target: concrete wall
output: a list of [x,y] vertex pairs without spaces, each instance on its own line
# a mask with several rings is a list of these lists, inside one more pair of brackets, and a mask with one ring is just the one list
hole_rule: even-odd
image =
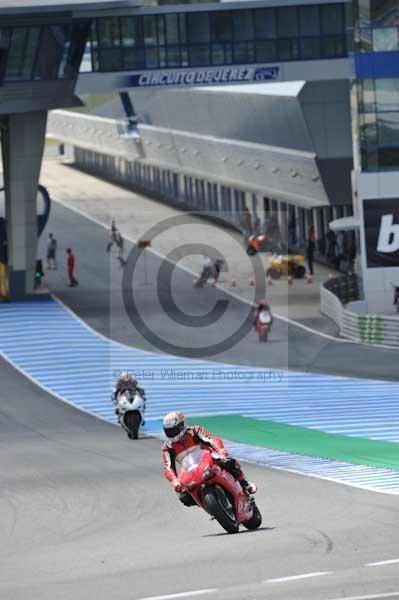
[[34,277],[37,254],[37,207],[36,202],[39,178],[44,145],[47,115],[45,111],[26,114],[15,114],[8,117],[5,129],[2,134],[2,146],[5,194],[7,238],[8,268],[8,282],[9,296],[11,300],[21,299],[34,292]]
[[352,157],[351,120],[349,98],[349,83],[345,81],[328,82],[297,82],[282,84],[263,84],[176,90],[161,89],[145,95],[138,93],[132,95],[138,114],[145,124],[170,129],[217,137],[315,153],[319,159]]
[[[325,82],[300,82],[183,89],[164,89],[130,92],[141,124],[140,129],[146,148],[146,159],[175,170],[185,169],[189,172],[201,172],[203,177],[223,177],[228,184],[239,185],[240,180],[247,187],[263,188],[264,193],[309,207],[311,198],[320,206],[327,204],[351,204],[351,191],[352,147],[348,82],[338,80]],[[120,116],[120,106],[111,100],[97,108],[101,115]],[[256,173],[248,165],[261,164]],[[317,178],[321,181],[321,186],[314,186]],[[293,181],[291,171],[298,173]]]
[[215,137],[305,151],[313,151],[312,140],[300,107],[297,96],[304,84],[291,84],[277,85],[277,90],[289,90],[289,94],[275,93],[269,96],[268,91],[276,89],[276,85],[258,84],[225,88],[212,88],[181,90],[160,90],[152,93],[144,103],[139,95],[133,97],[137,110],[144,123],[153,126]]
[[141,164],[168,169],[177,173],[190,175],[216,183],[276,198],[307,208],[329,205],[329,202],[318,169],[315,155],[309,152],[292,150],[261,144],[219,138],[209,135],[195,134],[182,131],[145,125],[139,127],[141,138],[137,141],[121,136],[116,121],[64,111],[55,111],[49,118],[48,132],[62,140],[76,146],[115,156],[123,157],[132,162],[137,161]]

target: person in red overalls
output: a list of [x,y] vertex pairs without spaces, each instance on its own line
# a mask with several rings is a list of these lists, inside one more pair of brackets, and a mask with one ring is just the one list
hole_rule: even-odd
[[179,495],[180,501],[187,506],[194,506],[196,503],[190,494],[182,492],[180,483],[177,477],[177,472],[176,463],[179,463],[179,459],[187,450],[196,445],[210,449],[214,457],[220,466],[228,471],[240,483],[244,490],[249,495],[255,493],[257,489],[255,484],[248,482],[245,477],[240,465],[233,457],[229,457],[228,452],[224,446],[222,441],[219,437],[213,436],[202,427],[197,425],[189,426],[185,424],[183,415],[179,412],[171,412],[164,417],[163,422],[163,428],[167,439],[162,446],[162,454],[164,469],[164,474],[166,478],[172,485],[174,489]]
[[314,274],[313,267],[313,260],[316,242],[316,234],[315,227],[312,223],[309,228],[307,244],[307,249],[306,251],[309,271],[311,276]]
[[71,248],[68,248],[66,252],[67,252],[67,271],[69,279],[69,287],[74,287],[78,285],[78,282],[74,275],[75,258],[72,252]]

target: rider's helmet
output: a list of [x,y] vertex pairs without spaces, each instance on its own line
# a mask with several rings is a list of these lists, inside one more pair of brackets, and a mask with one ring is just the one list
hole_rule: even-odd
[[264,299],[260,299],[258,303],[258,310],[262,310],[267,304],[267,302],[266,298],[262,298]]
[[163,428],[166,436],[171,442],[176,442],[182,439],[185,434],[186,428],[184,420],[184,415],[178,411],[169,413],[164,417],[163,422]]
[[126,371],[122,373],[120,378],[119,381],[119,386],[124,389],[132,388],[138,385],[137,384],[136,378],[135,380],[130,373]]

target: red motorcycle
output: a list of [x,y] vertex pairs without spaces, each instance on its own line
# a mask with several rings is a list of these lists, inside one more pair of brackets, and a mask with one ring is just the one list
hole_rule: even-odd
[[269,310],[265,309],[260,312],[257,318],[256,325],[256,330],[260,342],[267,342],[269,333],[270,333],[272,324],[272,316]]
[[262,516],[253,499],[245,493],[240,483],[236,481],[232,475],[220,466],[209,451],[196,446],[183,457],[178,478],[182,486],[182,491],[190,493],[196,503],[213,517],[229,533],[237,533],[241,524],[248,529],[256,529],[262,524]]

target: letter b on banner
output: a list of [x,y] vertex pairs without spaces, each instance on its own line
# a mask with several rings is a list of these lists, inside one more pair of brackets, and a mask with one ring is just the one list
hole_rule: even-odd
[[399,250],[399,224],[393,224],[393,214],[389,215],[382,215],[377,247],[378,252],[392,253]]
[[381,198],[379,199],[366,199],[363,201],[364,215],[364,225],[367,263],[367,268],[399,267],[399,198]]

